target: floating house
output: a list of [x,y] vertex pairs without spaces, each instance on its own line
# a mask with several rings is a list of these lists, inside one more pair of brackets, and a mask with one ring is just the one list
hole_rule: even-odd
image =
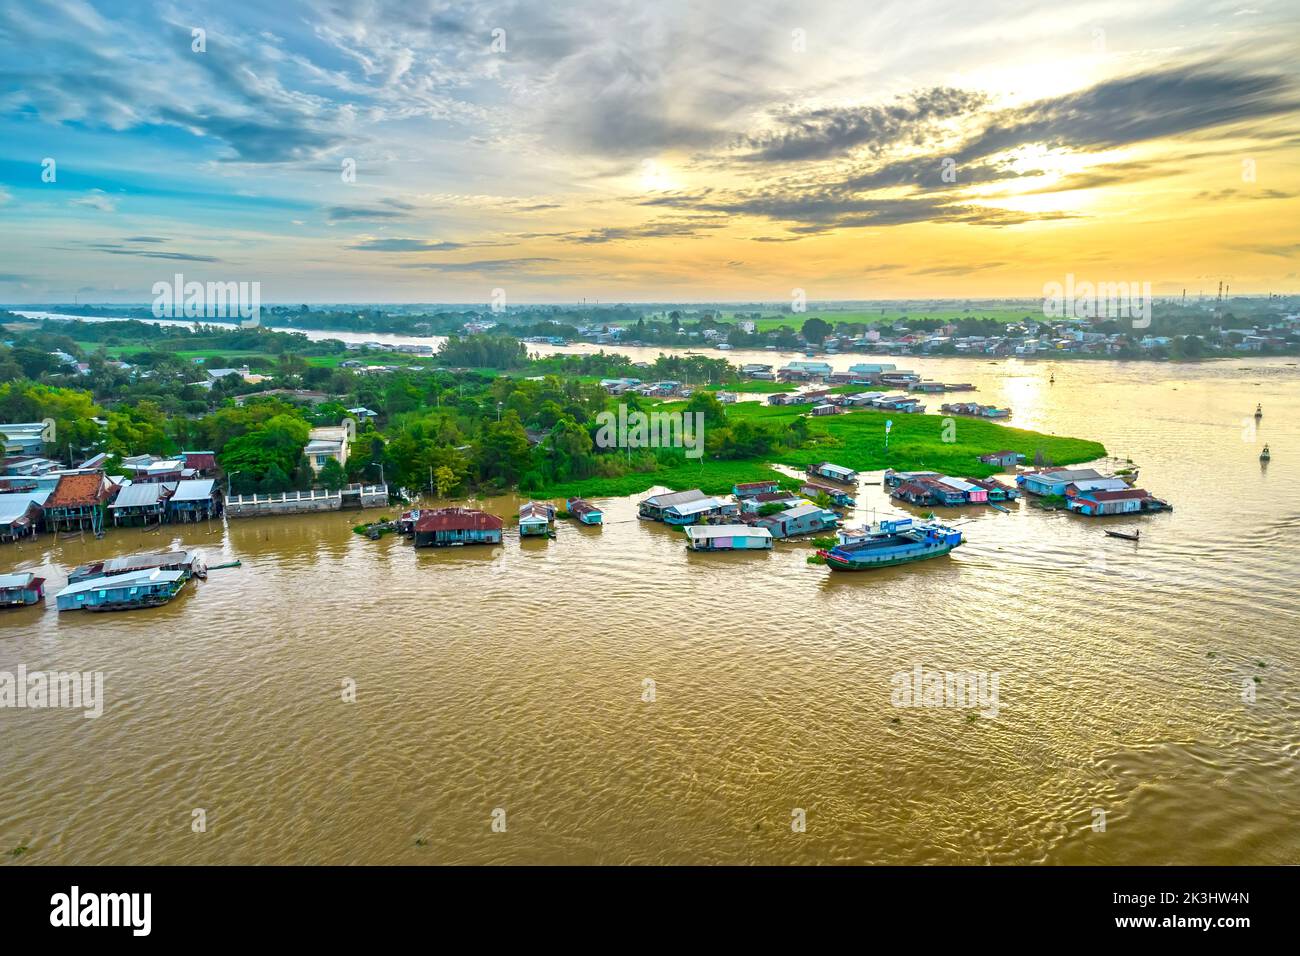
[[521,506],[519,510],[519,532],[521,536],[545,536],[549,534],[555,518],[556,510],[551,504],[530,501]]
[[985,490],[987,494],[987,502],[997,502],[1007,500],[1014,500],[1020,497],[1019,491],[1014,488],[1009,487],[993,479],[985,478],[965,478],[966,481]]
[[986,489],[973,483],[949,476],[942,476],[935,480],[941,484],[962,494],[965,502],[970,503],[983,504],[988,502],[988,493]]
[[921,478],[940,478],[940,473],[929,471],[896,471],[888,468],[883,475],[884,485],[892,487],[897,487],[904,483],[914,481]]
[[110,486],[102,472],[65,474],[60,477],[57,485],[47,499],[45,505],[45,522],[47,527],[57,530],[70,531],[87,529],[98,533],[103,530],[105,508],[110,495]]
[[1096,479],[1086,479],[1069,483],[1062,491],[1067,498],[1094,491],[1120,491],[1129,489],[1129,485],[1123,478],[1115,477],[1105,477]]
[[1172,510],[1170,505],[1165,501],[1154,497],[1143,489],[1127,488],[1123,490],[1103,490],[1083,492],[1067,499],[1067,508],[1073,512],[1091,517]]
[[566,509],[572,517],[584,524],[593,525],[601,525],[603,521],[603,512],[592,504],[580,498],[569,498],[566,503]]
[[732,517],[739,513],[739,508],[736,504],[712,497],[706,497],[701,499],[670,505],[663,510],[663,521],[668,524],[678,526],[696,524],[716,518]]
[[1009,450],[1001,450],[979,456],[979,461],[985,464],[996,465],[1004,468],[1013,467],[1025,460],[1024,454]]
[[858,480],[858,472],[851,469],[828,462],[821,462],[807,467],[807,474],[829,479],[835,481],[852,484]]
[[890,493],[891,497],[914,505],[956,507],[966,503],[967,499],[963,491],[943,483],[937,477],[919,477],[902,483],[892,489]]
[[768,529],[773,538],[786,538],[794,535],[814,533],[827,530],[833,530],[839,526],[839,518],[835,513],[812,504],[806,503],[776,514],[758,519],[755,523],[755,527]]
[[735,484],[733,488],[733,496],[742,499],[764,494],[774,493],[779,490],[779,483],[775,480]]
[[1010,417],[1011,413],[1010,409],[975,403],[963,402],[965,403],[946,403],[940,406],[941,411],[950,414],[995,419]]
[[29,572],[19,573],[0,574],[0,607],[26,606],[36,604],[44,598],[44,588],[45,580]]
[[804,503],[804,499],[798,495],[787,492],[778,491],[762,494],[740,500],[740,509],[742,513],[757,514],[765,508],[771,505],[781,505],[786,508],[795,507]]
[[854,497],[845,490],[809,481],[802,484],[799,490],[800,494],[810,499],[815,499],[823,494],[829,497],[834,504],[841,507],[852,507],[855,503]]
[[1017,484],[1026,492],[1042,496],[1064,496],[1065,488],[1073,483],[1100,479],[1106,477],[1092,469],[1051,469],[1021,474],[1016,477]]
[[500,518],[484,512],[465,508],[445,508],[421,511],[413,526],[415,547],[459,546],[473,544],[501,544],[503,523]]
[[667,493],[652,496],[640,502],[638,508],[640,517],[663,521],[665,508],[701,500],[708,497],[698,488],[684,491]]
[[59,612],[71,610],[106,611],[139,609],[159,606],[168,602],[183,588],[187,575],[182,571],[154,568],[109,576],[97,577],[70,584],[55,597]]
[[153,570],[178,571],[186,579],[192,576],[205,576],[205,569],[199,552],[183,551],[150,552],[135,554],[88,563],[77,567],[69,575],[69,583],[73,584],[102,577],[110,577]]
[[773,537],[767,528],[739,525],[692,526],[686,529],[689,548],[699,551],[754,550],[770,549],[773,547]]
[[37,490],[33,487],[29,490],[0,494],[0,541],[14,541],[33,534],[40,523],[44,512],[43,506],[51,494],[50,490]]

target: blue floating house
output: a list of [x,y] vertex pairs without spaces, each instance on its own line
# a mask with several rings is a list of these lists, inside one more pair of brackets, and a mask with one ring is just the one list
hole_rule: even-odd
[[0,607],[25,606],[35,604],[43,599],[45,579],[36,576],[29,572],[0,575]]
[[569,498],[566,502],[566,509],[572,517],[576,518],[579,522],[590,525],[599,525],[603,523],[603,512],[588,502],[580,498]]
[[155,568],[146,570],[90,579],[68,585],[56,597],[58,611],[79,610],[102,611],[137,609],[159,606],[168,602],[182,589],[187,578],[183,571]]
[[529,501],[519,508],[519,532],[521,536],[544,536],[549,533],[555,517],[556,509],[550,504]]

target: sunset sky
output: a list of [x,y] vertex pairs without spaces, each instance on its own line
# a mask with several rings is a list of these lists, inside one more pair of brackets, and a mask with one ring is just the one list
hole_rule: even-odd
[[[1300,5],[1290,2],[815,2],[541,2],[103,3],[0,1],[0,302],[146,302],[159,279],[261,281],[263,302],[487,302],[496,287],[511,301],[787,301],[798,287],[812,300],[1040,295],[1049,280],[1149,281],[1157,295],[1213,289],[1222,278],[1238,293],[1300,291]],[[55,181],[42,181],[44,159],[54,159]]]

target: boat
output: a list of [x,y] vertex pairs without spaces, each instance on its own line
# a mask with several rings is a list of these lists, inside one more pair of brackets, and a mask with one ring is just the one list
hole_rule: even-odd
[[1127,532],[1110,530],[1103,531],[1107,536],[1119,539],[1134,541],[1140,541],[1140,531]]
[[1262,409],[1262,404],[1258,404],[1253,417],[1257,420],[1261,419],[1263,414]]
[[846,571],[859,571],[893,566],[939,557],[947,554],[964,542],[961,532],[933,520],[919,521],[908,518],[883,521],[863,529],[839,532],[840,545],[817,552],[831,570]]
[[1000,504],[990,501],[989,504],[990,508],[1005,514],[1011,513],[1009,509]]
[[1259,459],[1261,461],[1267,461],[1271,460],[1271,453],[1268,445],[1266,444],[1260,454]]

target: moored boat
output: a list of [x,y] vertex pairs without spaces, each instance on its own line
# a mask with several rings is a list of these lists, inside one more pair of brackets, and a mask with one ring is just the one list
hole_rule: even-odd
[[961,532],[935,521],[916,521],[912,519],[897,519],[878,523],[865,529],[839,532],[840,544],[835,547],[817,552],[831,570],[859,571],[893,566],[942,556],[947,554],[964,542]]

